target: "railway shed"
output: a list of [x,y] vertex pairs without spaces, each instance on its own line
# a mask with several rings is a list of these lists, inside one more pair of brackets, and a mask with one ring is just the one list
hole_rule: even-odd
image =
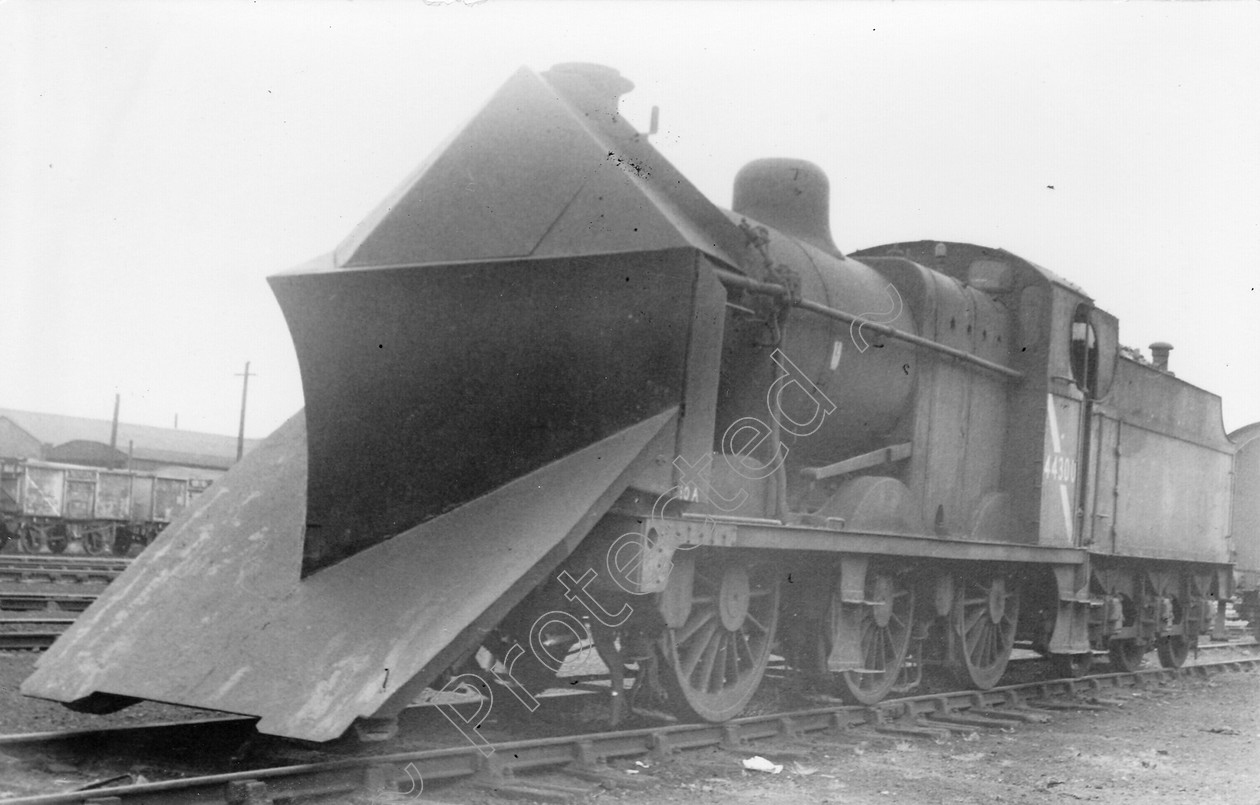
[[[119,422],[111,448],[112,421],[108,420],[0,408],[0,456],[17,459],[25,458],[107,468],[128,468],[138,471],[158,471],[183,477],[214,480],[230,467],[236,460],[237,438],[232,436]],[[245,439],[244,449],[247,454],[259,441],[255,439]]]

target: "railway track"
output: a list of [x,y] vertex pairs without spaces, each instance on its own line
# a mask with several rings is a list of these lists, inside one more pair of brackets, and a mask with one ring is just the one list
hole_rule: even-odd
[[[608,762],[640,758],[660,760],[675,753],[714,747],[750,754],[777,738],[797,741],[827,733],[886,735],[898,740],[935,739],[987,730],[1013,731],[1023,726],[1049,723],[1062,710],[1109,710],[1119,705],[1105,694],[1131,689],[1146,689],[1180,679],[1206,679],[1224,673],[1257,670],[1260,656],[1169,669],[1155,668],[1076,679],[1041,681],[983,691],[944,692],[888,700],[872,707],[835,705],[739,718],[723,724],[686,724],[502,742],[479,748],[472,745],[367,755],[139,783],[127,775],[108,777],[77,790],[5,800],[20,805],[63,803],[223,803],[245,805],[295,799],[344,798],[367,790],[421,798],[424,784],[464,779],[508,797],[563,801],[585,798],[601,787],[640,787],[648,781],[615,771]],[[253,719],[239,718],[83,732],[0,736],[0,752],[19,757],[64,753],[87,746],[112,748],[131,745],[218,744],[246,741]]]
[[76,613],[86,609],[107,586],[129,566],[128,560],[92,557],[36,556],[18,555],[14,556],[0,556],[0,610],[8,612],[22,612],[52,611]]
[[73,556],[55,556],[3,555],[0,559],[0,583],[108,584],[129,566],[130,561],[123,559]]
[[0,618],[0,651],[29,650],[41,651],[49,647],[58,636],[74,622],[73,618],[12,617],[14,618]]
[[27,650],[42,651],[51,646],[64,630],[58,629],[57,630],[12,632],[8,631],[0,631],[0,651],[20,651]]
[[16,591],[0,590],[0,610],[9,611],[56,611],[77,613],[83,611],[98,597],[96,593],[74,592],[51,589],[38,591]]

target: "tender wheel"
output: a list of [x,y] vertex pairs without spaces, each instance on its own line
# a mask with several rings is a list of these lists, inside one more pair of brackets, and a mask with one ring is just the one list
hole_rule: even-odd
[[1110,643],[1109,650],[1111,664],[1118,670],[1128,672],[1137,671],[1144,663],[1144,656],[1148,647],[1133,639],[1125,640],[1114,640]]
[[670,698],[704,720],[718,722],[737,716],[754,694],[764,674],[777,627],[779,603],[779,580],[772,567],[752,565],[734,557],[688,557],[676,558],[668,589],[662,594],[667,623],[681,621],[681,625],[666,629],[661,641],[667,669],[664,675]]
[[1177,635],[1173,635],[1160,638],[1157,642],[1157,652],[1161,666],[1167,668],[1180,668],[1188,657],[1190,646],[1189,641],[1183,636]]
[[841,695],[860,704],[873,704],[884,698],[895,686],[910,645],[914,604],[913,591],[891,574],[871,572],[867,576],[864,586],[864,603],[860,605],[845,605],[833,600],[832,609],[832,634],[859,646],[858,651],[862,658],[862,669],[854,671],[846,671],[841,674]]
[[1001,575],[978,580],[970,579],[958,585],[953,607],[950,614],[951,628],[951,664],[960,682],[981,689],[988,689],[995,686],[1005,671],[1014,644],[1019,608],[1019,595],[1017,590],[1009,589],[1006,578]]

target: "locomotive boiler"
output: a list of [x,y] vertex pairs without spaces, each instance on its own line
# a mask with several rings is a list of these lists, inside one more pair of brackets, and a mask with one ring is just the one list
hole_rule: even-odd
[[1232,591],[1231,473],[1237,448],[1223,433],[1219,398],[1120,352],[1117,321],[1075,285],[1003,249],[925,239],[842,254],[830,238],[827,178],[803,160],[758,160],[739,173],[730,212],[712,205],[616,109],[631,84],[609,67],[563,64],[541,74],[523,68],[331,253],[271,279],[297,348],[307,406],[182,514],[42,658],[22,692],[102,711],[148,699],[258,716],[260,732],[316,741],[335,739],[353,725],[370,736],[429,687],[503,689],[532,709],[570,650],[591,640],[610,670],[613,719],[624,714],[625,675],[634,675],[633,695],[715,722],[737,715],[757,690],[772,653],[812,682],[866,704],[941,672],[979,689],[997,685],[1017,644],[1043,652],[1065,673],[1081,674],[1096,657],[1130,669],[1154,651],[1164,665],[1179,665],[1202,635],[1221,626],[1221,603]]

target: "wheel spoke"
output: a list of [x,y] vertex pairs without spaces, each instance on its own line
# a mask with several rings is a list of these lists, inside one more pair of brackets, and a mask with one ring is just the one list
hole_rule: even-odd
[[724,677],[726,660],[726,649],[729,633],[721,630],[713,642],[713,647],[711,651],[706,657],[701,678],[706,684],[706,689],[711,692],[722,690]]
[[742,659],[747,665],[751,666],[756,664],[755,659],[748,637],[741,632],[737,637],[737,646],[742,654]]
[[759,620],[749,611],[745,616],[745,623],[755,625],[760,633],[764,634],[768,632],[768,627]]
[[879,662],[877,668],[881,670],[889,669],[890,661],[896,654],[896,649],[891,637],[886,630],[881,632],[881,639],[879,643],[880,653]]
[[975,650],[980,644],[983,638],[986,637],[987,628],[989,625],[987,621],[981,624],[978,616],[973,623],[967,627],[965,639],[968,653],[974,655]]
[[869,633],[864,633],[861,637],[859,642],[862,661],[861,669],[866,669],[870,668],[870,662],[873,651],[873,643]]
[[739,647],[740,638],[742,637],[741,633],[736,632],[728,634],[724,649],[725,671],[726,679],[735,680],[739,678],[740,672]]
[[[715,590],[720,586],[720,582],[713,579],[703,573],[697,568],[694,572],[694,581],[698,583],[702,582],[707,588]],[[696,600],[695,595],[692,600]]]
[[709,622],[697,639],[690,643],[682,662],[683,676],[689,679],[693,674],[705,651],[709,646],[718,627],[717,623]]
[[712,609],[693,610],[686,624],[677,632],[675,637],[676,643],[680,646],[688,642],[695,633],[703,626],[716,616],[716,612]]
[[971,614],[965,617],[964,622],[964,631],[970,633],[979,621],[987,614],[985,608],[976,608]]
[[[721,640],[721,633],[711,633],[698,658],[700,687],[707,691],[712,691],[708,684],[711,679],[714,665]],[[694,664],[691,671],[695,672]]]

